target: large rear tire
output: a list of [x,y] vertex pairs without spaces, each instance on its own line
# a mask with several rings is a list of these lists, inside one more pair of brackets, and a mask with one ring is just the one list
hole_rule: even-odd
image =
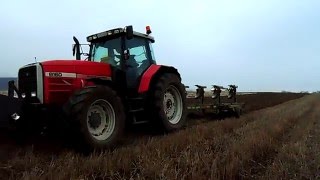
[[152,85],[153,87],[150,88],[148,103],[147,112],[150,112],[149,116],[152,123],[156,128],[162,131],[168,132],[172,132],[180,129],[184,127],[186,123],[186,103],[185,90],[184,86],[181,82],[177,75],[172,73],[165,73],[156,80]]
[[123,105],[121,99],[117,95],[115,91],[108,87],[104,86],[95,86],[91,87],[87,87],[75,93],[70,99],[66,106],[66,110],[69,118],[70,118],[71,130],[77,134],[76,138],[80,138],[80,143],[86,145],[85,149],[96,150],[101,150],[115,147],[121,138],[124,132],[125,122],[125,113]]

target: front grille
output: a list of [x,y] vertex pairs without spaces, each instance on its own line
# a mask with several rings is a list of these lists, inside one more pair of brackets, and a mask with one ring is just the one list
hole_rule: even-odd
[[31,66],[25,67],[20,69],[18,75],[18,85],[20,93],[25,95],[25,99],[28,101],[35,101],[36,97],[31,97],[31,93],[36,93],[37,95],[37,69],[36,65]]

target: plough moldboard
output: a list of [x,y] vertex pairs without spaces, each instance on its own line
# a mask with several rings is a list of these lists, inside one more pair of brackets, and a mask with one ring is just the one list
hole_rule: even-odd
[[[236,117],[240,117],[241,114],[245,104],[237,102],[237,98],[236,98],[238,86],[234,85],[229,85],[228,89],[222,86],[214,85],[213,84],[211,89],[212,95],[210,99],[210,102],[205,101],[205,92],[206,86],[198,85],[194,85],[197,87],[195,96],[193,97],[188,96],[187,90],[186,91],[187,97],[188,99],[192,98],[195,99],[195,100],[188,104],[187,109],[190,111],[196,111],[204,113],[209,112],[217,114],[226,113],[234,115]],[[227,95],[227,99],[230,101],[222,102],[221,93],[224,90],[226,90],[228,94]],[[185,86],[186,90],[189,86]]]

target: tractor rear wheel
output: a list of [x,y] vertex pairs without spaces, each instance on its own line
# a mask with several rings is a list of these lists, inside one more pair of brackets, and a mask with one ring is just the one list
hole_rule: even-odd
[[87,87],[75,93],[68,103],[67,107],[69,116],[71,119],[71,126],[72,132],[74,132],[79,136],[75,136],[75,138],[80,138],[82,144],[84,143],[89,149],[100,150],[107,148],[113,148],[120,139],[122,137],[125,125],[125,113],[123,105],[121,99],[117,95],[115,91],[108,87],[104,86],[94,86],[92,87]]
[[157,79],[151,88],[150,97],[147,109],[150,113],[149,116],[153,123],[156,128],[162,130],[166,132],[170,132],[181,129],[185,126],[186,122],[186,103],[185,90],[184,86],[176,74],[168,73],[164,74],[158,79]]

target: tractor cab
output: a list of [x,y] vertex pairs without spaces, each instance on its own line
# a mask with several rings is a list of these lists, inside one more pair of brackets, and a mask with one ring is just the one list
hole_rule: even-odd
[[128,26],[124,28],[117,28],[95,34],[88,36],[87,39],[90,48],[89,53],[85,54],[80,52],[80,45],[77,39],[74,36],[75,44],[73,50],[74,54],[77,59],[81,59],[80,55],[82,54],[86,55],[88,61],[106,63],[110,64],[114,74],[115,79],[120,83],[126,82],[126,88],[128,89],[137,90],[142,74],[147,70],[147,68],[156,63],[152,47],[152,43],[155,42],[153,37],[149,35],[151,31],[149,26],[146,27],[146,34],[141,33],[133,31],[132,26]]

